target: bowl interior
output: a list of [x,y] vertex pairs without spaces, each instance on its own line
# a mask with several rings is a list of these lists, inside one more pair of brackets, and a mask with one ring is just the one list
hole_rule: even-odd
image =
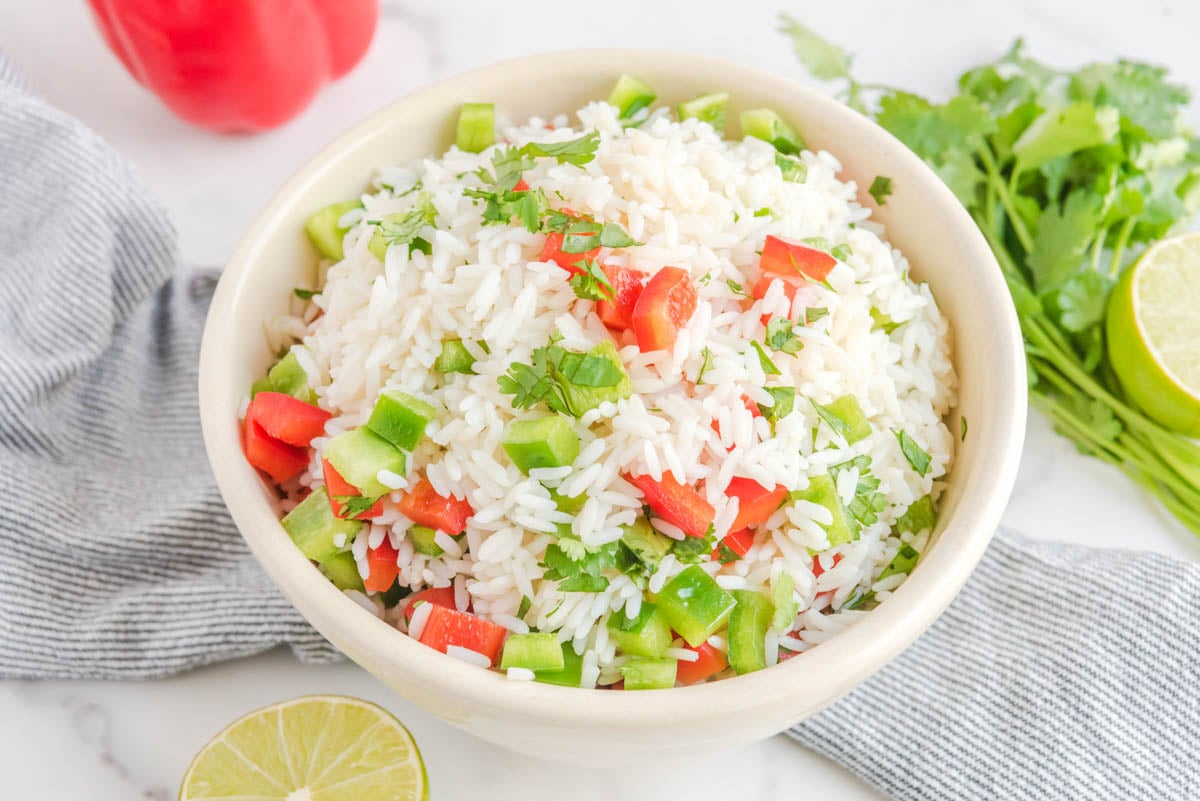
[[[534,56],[472,72],[418,92],[369,117],[334,142],[291,179],[250,228],[221,280],[206,330],[201,363],[201,402],[206,441],[217,479],[237,524],[269,573],[314,626],[349,655],[405,695],[484,736],[507,737],[497,722],[511,714],[569,729],[576,723],[624,728],[661,725],[665,716],[683,733],[692,722],[757,714],[755,736],[764,736],[816,710],[886,663],[930,624],[964,582],[984,550],[1012,488],[1023,433],[1025,401],[1022,353],[1015,315],[992,255],[964,210],[930,170],[896,140],[860,115],[812,90],[742,66],[696,56],[648,51],[584,51]],[[458,106],[465,100],[493,101],[502,116],[515,120],[571,111],[606,94],[619,72],[636,73],[659,92],[659,102],[672,104],[706,91],[729,90],[731,133],[741,110],[768,105],[798,126],[811,148],[831,151],[863,191],[878,174],[892,177],[894,192],[875,214],[887,227],[887,238],[909,257],[915,278],[928,282],[951,325],[960,390],[951,430],[958,433],[960,414],[970,421],[969,435],[958,447],[935,541],[905,586],[861,623],[816,650],[770,670],[710,685],[650,693],[601,693],[514,682],[445,657],[396,634],[334,589],[295,549],[277,522],[270,492],[240,455],[237,410],[250,384],[272,361],[262,334],[263,319],[284,312],[293,287],[311,284],[317,256],[301,230],[307,216],[327,203],[361,194],[376,168],[443,151],[451,143]]]

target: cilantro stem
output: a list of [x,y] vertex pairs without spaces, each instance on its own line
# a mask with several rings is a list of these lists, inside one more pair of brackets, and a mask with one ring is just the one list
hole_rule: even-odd
[[1101,229],[1093,244],[1090,262],[1090,267],[1092,271],[1099,272],[1100,263],[1108,233],[1110,229],[1108,227]]
[[1110,277],[1116,277],[1122,272],[1121,263],[1124,252],[1131,234],[1136,224],[1138,218],[1134,216],[1127,218],[1119,231],[1112,253],[1112,260],[1110,266],[1109,273]]
[[1007,214],[1009,222],[1022,246],[1026,252],[1031,251],[1033,247],[1033,241],[1009,194],[1007,186],[1000,172],[990,145],[985,142],[977,151],[997,195]]

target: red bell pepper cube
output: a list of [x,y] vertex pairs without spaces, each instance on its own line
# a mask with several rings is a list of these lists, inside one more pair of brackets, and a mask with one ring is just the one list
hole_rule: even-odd
[[400,512],[417,524],[453,535],[461,533],[466,527],[468,519],[475,513],[467,500],[460,500],[452,496],[448,498],[438,495],[427,478],[423,477],[402,499],[398,505]]
[[444,653],[453,645],[483,654],[494,664],[498,657],[507,632],[503,627],[474,615],[441,606],[433,606],[421,632],[420,642]]
[[727,657],[721,652],[706,642],[696,648],[686,647],[698,654],[698,659],[694,661],[678,660],[676,668],[676,680],[683,685],[690,685],[702,682],[722,672],[728,665]]
[[838,261],[830,254],[817,249],[768,235],[765,240],[760,260],[760,267],[763,273],[792,276],[803,274],[816,281],[824,281]]
[[398,552],[386,536],[378,547],[368,550],[367,559],[369,567],[369,575],[364,580],[364,586],[368,591],[385,592],[389,590],[399,574],[399,568],[397,562]]
[[325,424],[332,416],[330,412],[286,394],[263,390],[255,395],[247,410],[247,419],[252,419],[260,425],[267,434],[273,438],[295,446],[307,447],[315,437],[323,435]]
[[726,490],[727,497],[737,497],[739,501],[738,514],[730,528],[734,531],[758,525],[766,521],[779,507],[787,495],[787,489],[782,484],[770,489],[764,488],[755,480],[742,477],[733,477]]
[[632,476],[626,474],[625,479],[641,490],[647,503],[658,517],[682,530],[687,536],[705,537],[715,517],[715,508],[691,487],[678,483],[670,473],[664,473],[661,480],[656,481],[649,475]]
[[596,312],[601,321],[609,328],[620,331],[630,329],[633,325],[633,312],[636,304],[642,293],[648,279],[647,274],[635,269],[618,266],[604,266],[603,270],[614,290],[614,299],[597,301]]
[[674,346],[679,330],[686,325],[694,313],[697,305],[697,291],[687,271],[677,267],[665,266],[652,276],[642,291],[634,306],[631,318],[632,326],[640,351],[669,350]]
[[450,586],[445,587],[429,588],[415,593],[407,599],[404,611],[405,620],[410,619],[415,607],[418,602],[425,602],[451,609],[457,609],[454,587]]
[[[576,266],[577,262],[594,259],[598,254],[600,250],[599,246],[580,253],[566,253],[561,249],[565,239],[565,234],[560,232],[549,232],[539,258],[542,262],[553,262],[557,264],[572,276],[582,274],[583,270]],[[586,220],[590,218],[571,209],[565,208],[560,211],[567,216],[577,220]]]
[[248,416],[244,422],[244,449],[247,460],[251,465],[267,474],[277,483],[282,484],[302,472],[308,464],[308,455],[306,450],[280,441],[271,437],[255,420]]
[[[347,482],[328,461],[323,459],[322,462],[325,485],[332,509],[335,515],[339,517],[343,516],[342,511],[343,503],[337,499],[341,497],[358,497],[362,495],[357,488]],[[355,517],[359,520],[367,520],[379,516],[383,511],[382,499],[377,499],[370,508]]]

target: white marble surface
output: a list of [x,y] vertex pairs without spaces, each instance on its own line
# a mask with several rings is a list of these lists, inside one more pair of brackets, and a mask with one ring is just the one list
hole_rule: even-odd
[[[219,137],[183,126],[130,80],[104,48],[78,0],[0,0],[0,46],[23,65],[34,89],[91,126],[131,160],[174,215],[187,264],[218,265],[228,256],[243,226],[291,171],[353,119],[429,81],[474,66],[535,51],[576,46],[648,46],[711,53],[800,77],[785,41],[772,30],[781,3],[770,0],[666,0],[609,0],[604,3],[565,3],[560,0],[387,0],[379,35],[359,70],[322,94],[308,112],[280,131],[256,137]],[[718,770],[706,761],[655,772],[583,771],[567,786],[564,770],[531,762],[469,738],[393,696],[355,666],[305,667],[279,652],[162,681],[138,683],[0,682],[0,769],[7,799],[170,799],[191,756],[222,725],[251,708],[303,693],[341,692],[376,700],[398,713],[412,729],[426,754],[435,799],[482,798],[560,799],[566,786],[576,801],[607,798],[769,799],[802,792],[813,799],[878,799],[877,795],[835,766],[779,737],[722,760]],[[787,8],[826,34],[853,45],[860,76],[929,93],[946,92],[960,67],[998,55],[1017,34],[1025,36],[1035,54],[1063,63],[1125,55],[1168,64],[1178,79],[1200,90],[1200,64],[1193,39],[1200,26],[1200,6],[1186,0],[1139,3],[1140,11],[1120,0],[909,0],[903,3],[795,1]],[[1004,521],[1033,536],[1109,546],[1151,548],[1185,558],[1200,559],[1200,544],[1110,468],[1080,457],[1037,416],[1031,422],[1018,486]]]

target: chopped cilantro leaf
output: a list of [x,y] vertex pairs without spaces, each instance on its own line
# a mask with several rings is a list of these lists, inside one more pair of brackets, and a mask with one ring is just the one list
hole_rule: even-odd
[[845,262],[852,254],[852,250],[847,244],[840,244],[832,248],[830,252],[832,256],[840,261]]
[[345,519],[353,519],[370,510],[379,498],[374,498],[357,495],[344,495],[334,497],[340,506],[338,517]]
[[715,544],[715,536],[710,525],[705,537],[686,536],[681,540],[674,541],[670,551],[681,564],[693,564],[702,561],[705,556],[711,554]]
[[878,205],[886,205],[886,198],[892,194],[892,178],[880,175],[876,176],[869,188],[868,192]]
[[775,317],[767,322],[765,342],[770,349],[777,352],[782,352],[793,355],[799,352],[804,346],[804,342],[795,332],[795,326],[790,319],[783,317]]
[[696,384],[702,384],[705,373],[713,367],[713,354],[710,348],[706,346],[702,350],[702,360],[700,368],[695,381]]
[[825,307],[810,307],[805,309],[805,324],[809,326],[818,321],[828,316],[830,311]]
[[908,462],[919,475],[923,477],[928,474],[931,462],[931,456],[920,447],[912,437],[905,431],[901,429],[894,429],[894,433],[898,440],[902,451]]
[[829,242],[825,238],[817,236],[805,238],[802,241],[811,247],[816,249],[828,252],[830,248]]
[[802,183],[806,181],[807,177],[807,166],[797,158],[779,153],[775,153],[775,162],[781,171],[784,180],[793,182]]
[[782,374],[778,367],[774,364],[763,348],[756,340],[752,340],[751,345],[757,353],[760,364],[765,374],[770,375],[780,375]]
[[745,297],[748,295],[742,285],[732,279],[727,279],[726,284],[732,293],[738,296]]
[[521,147],[521,152],[530,157],[554,157],[560,164],[567,163],[577,166],[589,163],[593,159],[600,140],[600,135],[598,131],[591,131],[576,139],[555,143],[539,143],[531,142]]
[[773,211],[768,207],[764,207],[758,209],[754,211],[753,216],[756,217],[762,217],[773,216]]
[[570,277],[569,284],[579,298],[596,301],[605,300],[612,301],[615,297],[615,291],[607,276],[596,260],[592,259],[585,259],[574,264],[582,271]]
[[314,290],[297,287],[293,289],[294,296],[302,300],[311,300],[315,295],[320,294],[320,290]]
[[774,403],[769,407],[758,403],[758,408],[763,417],[772,422],[779,420],[789,415],[794,411],[796,392],[794,387],[786,386],[766,387],[765,391],[772,396]]

